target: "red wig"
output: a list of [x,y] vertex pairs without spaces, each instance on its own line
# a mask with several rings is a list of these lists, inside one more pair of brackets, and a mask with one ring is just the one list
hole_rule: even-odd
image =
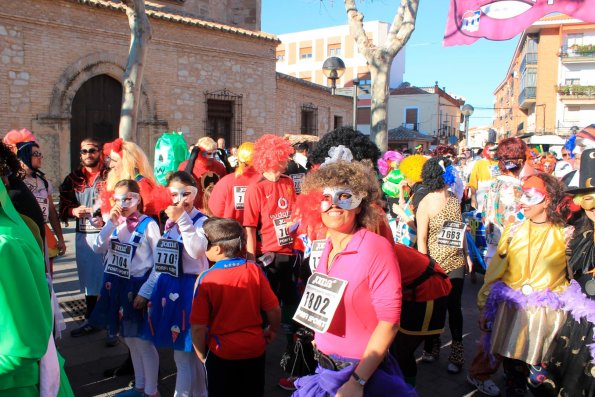
[[255,142],[253,154],[253,166],[256,171],[260,173],[271,171],[284,171],[290,156],[294,151],[294,150],[289,141],[281,137],[270,134],[265,134]]
[[105,156],[109,156],[111,152],[112,151],[116,152],[118,155],[122,156],[122,150],[123,142],[124,142],[122,138],[118,138],[112,142],[108,143],[105,144],[103,148],[103,152]]

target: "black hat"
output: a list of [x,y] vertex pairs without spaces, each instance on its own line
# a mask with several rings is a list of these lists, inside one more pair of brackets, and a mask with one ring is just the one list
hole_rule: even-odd
[[587,149],[582,152],[581,157],[580,167],[579,174],[579,185],[576,187],[570,187],[567,189],[567,193],[572,194],[582,194],[591,192],[595,192],[595,149]]

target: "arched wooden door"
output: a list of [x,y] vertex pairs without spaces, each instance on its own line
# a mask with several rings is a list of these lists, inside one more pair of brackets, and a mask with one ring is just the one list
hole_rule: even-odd
[[80,142],[87,137],[94,137],[102,143],[108,142],[117,138],[122,98],[122,86],[118,81],[105,74],[93,77],[86,81],[78,90],[72,102],[71,123],[71,139],[70,143],[71,159],[71,170],[77,169],[80,165]]

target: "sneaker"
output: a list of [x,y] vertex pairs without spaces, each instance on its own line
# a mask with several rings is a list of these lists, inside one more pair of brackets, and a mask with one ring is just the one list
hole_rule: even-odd
[[285,390],[292,391],[296,390],[296,388],[294,382],[299,378],[295,377],[288,377],[286,378],[281,378],[278,383],[278,386]]
[[145,393],[142,392],[133,387],[116,394],[115,395],[114,397],[145,397]]
[[117,335],[108,335],[105,340],[107,348],[108,347],[114,347],[119,344],[119,339]]
[[468,383],[476,387],[478,391],[489,396],[500,396],[500,390],[498,387],[491,379],[487,379],[483,381],[472,377],[469,375],[467,375],[467,379]]
[[427,363],[432,363],[436,361],[436,359],[432,354],[427,352],[425,350],[422,352],[421,361]]
[[82,325],[82,326],[71,331],[70,334],[73,337],[77,337],[89,335],[97,332],[101,330],[100,329],[93,326],[88,323],[86,323]]
[[462,368],[462,366],[453,363],[449,363],[447,367],[447,369],[448,373],[453,374],[457,374],[461,372]]

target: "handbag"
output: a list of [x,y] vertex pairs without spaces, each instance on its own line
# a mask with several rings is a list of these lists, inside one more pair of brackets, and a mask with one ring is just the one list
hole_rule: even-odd
[[314,358],[314,348],[312,343],[314,339],[314,332],[301,326],[296,332],[294,336],[294,342],[292,346],[289,346],[281,358],[280,363],[281,368],[292,377],[300,377],[313,374],[317,366],[317,364]]

